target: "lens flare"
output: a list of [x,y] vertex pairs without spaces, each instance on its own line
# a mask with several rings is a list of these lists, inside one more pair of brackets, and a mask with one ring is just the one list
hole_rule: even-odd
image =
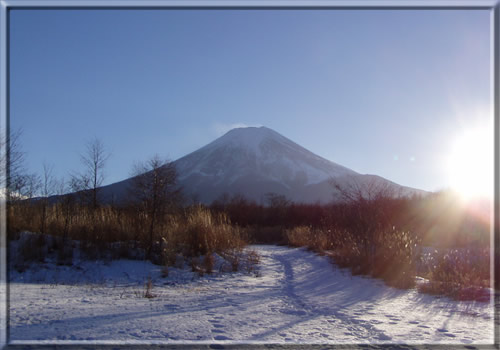
[[466,200],[477,198],[493,198],[493,133],[491,129],[485,128],[479,128],[472,130],[468,130],[458,137],[455,140],[449,160],[448,168],[450,179],[450,185],[456,191]]

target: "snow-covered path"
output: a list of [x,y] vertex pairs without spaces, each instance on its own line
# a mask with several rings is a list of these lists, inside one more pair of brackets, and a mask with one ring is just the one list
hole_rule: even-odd
[[[220,275],[180,281],[182,273],[172,272],[168,278],[162,278],[160,268],[145,262],[119,261],[107,265],[101,264],[97,273],[87,274],[85,265],[79,270],[49,272],[41,278],[46,281],[32,283],[41,276],[40,272],[29,274],[12,273],[10,286],[10,338],[11,342],[70,340],[74,341],[151,342],[157,343],[193,341],[207,343],[261,342],[266,343],[418,343],[492,344],[494,331],[492,303],[460,302],[419,294],[415,290],[405,291],[387,287],[379,280],[352,275],[347,271],[335,267],[325,258],[301,249],[273,246],[254,246],[261,256],[259,276],[241,273]],[[145,279],[148,275],[152,277],[154,298],[148,299],[141,296]],[[56,275],[65,280],[70,272],[72,280],[79,283],[65,284],[49,282]]]

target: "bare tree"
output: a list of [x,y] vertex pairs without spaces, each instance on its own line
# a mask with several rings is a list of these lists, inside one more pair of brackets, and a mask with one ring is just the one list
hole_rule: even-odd
[[54,167],[52,164],[47,164],[49,163],[45,162],[43,164],[42,186],[42,193],[41,193],[43,197],[48,197],[54,194],[56,189],[57,183],[57,182],[53,175],[53,171]]
[[31,199],[35,197],[39,192],[42,186],[41,180],[39,176],[35,173],[31,173],[33,174],[27,174],[22,176],[23,180],[23,187],[19,189],[18,193],[19,193],[21,199]]
[[288,206],[292,203],[291,202],[285,195],[278,194],[273,192],[269,192],[265,194],[266,201],[269,207],[276,208],[283,208]]
[[369,177],[360,182],[357,178],[353,177],[347,179],[343,177],[342,182],[334,178],[330,179],[330,183],[336,190],[336,199],[339,199],[342,204],[344,227],[348,227],[363,248],[365,256],[372,260],[376,255],[378,235],[387,230],[390,225],[391,206],[394,202],[393,199],[397,196],[397,192],[391,184],[385,180],[378,177]]
[[287,221],[286,220],[288,209],[292,203],[285,195],[279,194],[273,192],[269,192],[265,194],[266,202],[268,206],[268,215],[267,222],[271,225],[279,225]]
[[22,133],[22,129],[20,129],[8,135],[4,130],[0,130],[0,163],[2,188],[8,201],[10,201],[18,196],[13,193],[16,189],[21,188],[26,181],[23,177],[24,172],[24,154],[20,147],[20,137]]
[[86,150],[81,156],[81,160],[84,166],[84,172],[81,174],[73,176],[72,183],[72,189],[78,191],[84,191],[81,193],[86,195],[88,204],[95,210],[100,205],[99,193],[99,189],[104,180],[104,169],[106,162],[109,158],[109,154],[105,149],[102,141],[97,138],[95,138],[86,143]]
[[153,247],[155,231],[167,210],[179,204],[181,199],[180,190],[176,185],[177,179],[177,172],[173,163],[161,159],[157,154],[144,163],[137,163],[134,167],[132,173],[132,184],[129,190],[134,203],[138,206],[139,211],[143,213],[143,217],[147,220],[147,232],[148,240],[147,255],[151,258],[151,252]]
[[367,177],[361,181],[355,177],[347,178],[342,178],[342,181],[333,177],[329,181],[330,185],[336,189],[336,193],[334,193],[342,202],[351,203],[357,203],[366,201],[370,202],[382,198],[395,197],[399,194],[392,185],[387,180],[374,176]]
[[7,134],[0,130],[0,177],[2,190],[8,202],[23,199],[31,198],[38,194],[41,184],[40,178],[34,173],[28,173],[25,164],[25,153],[22,149],[21,144],[22,129],[18,129],[10,134]]
[[24,164],[25,153],[21,150],[20,140],[22,133],[22,129],[19,129],[8,135],[2,130],[0,132],[0,147],[1,145],[0,159],[1,169],[5,176],[4,179],[6,179],[9,174],[11,178],[21,174],[25,173]]

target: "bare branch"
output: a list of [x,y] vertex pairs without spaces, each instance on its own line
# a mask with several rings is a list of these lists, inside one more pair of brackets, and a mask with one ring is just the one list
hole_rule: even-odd
[[104,174],[104,170],[106,163],[110,156],[105,149],[102,141],[97,138],[95,138],[86,143],[86,149],[85,153],[81,154],[80,157],[85,169],[83,173],[72,176],[71,186],[74,191],[89,191],[82,194],[89,194],[87,200],[95,210],[99,205],[99,189],[103,182],[105,177]]
[[148,256],[151,252],[153,242],[153,238],[156,226],[163,216],[166,210],[180,202],[180,189],[176,188],[177,174],[174,163],[162,160],[157,154],[144,163],[137,163],[133,168],[132,175],[133,175],[131,187],[129,189],[132,198],[140,211],[144,212],[149,221],[149,239]]

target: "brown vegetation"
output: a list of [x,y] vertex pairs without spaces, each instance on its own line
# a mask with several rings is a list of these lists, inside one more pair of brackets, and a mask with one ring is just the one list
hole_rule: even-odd
[[[111,205],[100,202],[99,193],[103,169],[107,156],[100,141],[90,142],[82,159],[87,173],[72,177],[68,183],[53,178],[50,166],[45,165],[43,177],[23,173],[23,154],[15,146],[10,153],[10,177],[7,181],[8,192],[7,223],[8,239],[16,239],[21,231],[48,233],[56,238],[48,245],[42,235],[32,234],[24,237],[19,251],[20,269],[29,261],[43,261],[49,249],[57,252],[59,264],[70,264],[73,256],[70,240],[80,241],[80,249],[89,258],[145,258],[164,266],[164,275],[168,275],[168,266],[182,265],[185,258],[191,258],[191,268],[200,274],[213,272],[215,253],[229,261],[229,270],[237,270],[242,264],[242,249],[246,243],[281,244],[308,248],[316,252],[329,255],[338,266],[350,268],[354,274],[365,274],[380,278],[390,285],[402,288],[414,287],[416,272],[430,281],[419,287],[422,292],[445,294],[460,298],[469,298],[471,288],[490,286],[490,204],[475,203],[465,207],[452,192],[442,192],[422,197],[405,197],[393,192],[383,183],[332,183],[338,194],[337,200],[325,205],[293,203],[281,195],[270,193],[266,195],[266,205],[258,204],[239,195],[224,195],[209,207],[199,205],[183,206],[180,189],[176,187],[176,173],[173,164],[156,157],[135,166],[129,202],[121,205]],[[446,252],[433,257],[432,264],[422,263],[419,248],[432,245]],[[245,259],[259,262],[257,254],[248,254]],[[48,196],[56,193],[61,195],[57,200],[49,201]],[[43,194],[39,199],[31,199],[36,192]],[[18,139],[18,134],[12,137],[13,145]]]

